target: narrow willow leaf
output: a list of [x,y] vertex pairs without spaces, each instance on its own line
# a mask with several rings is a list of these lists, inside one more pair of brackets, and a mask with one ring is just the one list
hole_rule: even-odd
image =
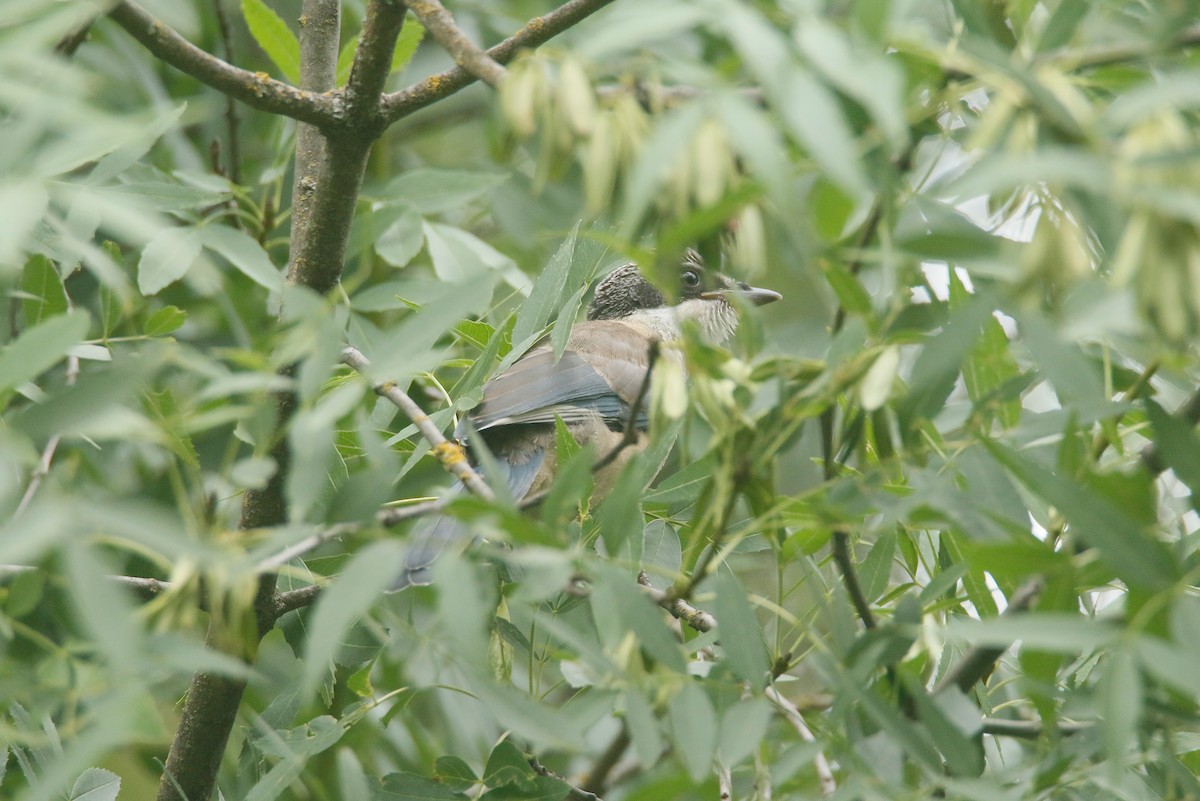
[[199,256],[202,245],[200,230],[177,227],[165,227],[153,236],[146,245],[138,264],[138,288],[143,295],[148,296],[156,294],[167,286],[184,277]]
[[721,569],[717,581],[716,616],[720,622],[719,637],[723,656],[735,674],[755,687],[762,688],[768,678],[769,660],[760,625],[749,600],[745,589],[729,569]]
[[25,331],[0,354],[0,394],[33,379],[65,357],[69,348],[77,344],[86,334],[90,319],[86,311],[78,311],[53,317]]
[[25,325],[30,328],[49,318],[65,313],[69,305],[62,280],[53,262],[44,255],[35,254],[27,261],[22,275],[21,288],[28,296],[21,299]]
[[675,744],[675,750],[693,780],[698,782],[710,773],[717,740],[717,718],[708,696],[698,684],[689,681],[670,699],[669,714],[672,738]]
[[261,48],[289,82],[297,85],[300,80],[300,49],[297,37],[275,11],[262,0],[242,0],[242,13],[252,36]]
[[269,290],[277,292],[282,289],[283,279],[282,273],[276,268],[259,242],[241,230],[220,224],[210,224],[201,229],[202,239],[204,246],[218,253],[237,269],[256,283]]

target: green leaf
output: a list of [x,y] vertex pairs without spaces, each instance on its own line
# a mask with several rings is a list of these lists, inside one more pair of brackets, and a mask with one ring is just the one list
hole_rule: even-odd
[[528,786],[524,787],[505,786],[493,789],[482,795],[479,801],[559,801],[567,795],[571,788],[565,781],[552,776],[539,775],[530,782]]
[[834,25],[819,16],[813,15],[797,28],[797,41],[813,69],[820,70],[826,79],[868,111],[888,139],[894,151],[898,151],[908,141],[908,127],[904,106],[904,77],[893,61],[886,58],[876,51],[853,47],[845,34]]
[[25,331],[0,354],[0,395],[35,378],[64,358],[71,347],[77,345],[87,332],[90,321],[89,315],[83,310],[52,317]]
[[508,173],[480,172],[426,168],[419,168],[404,173],[389,183],[384,192],[385,197],[403,200],[410,204],[420,213],[425,215],[436,214],[459,209],[480,198],[507,181],[509,177]]
[[871,298],[857,277],[851,273],[840,262],[830,262],[824,271],[825,277],[837,297],[839,303],[848,314],[869,314],[871,310]]
[[[519,311],[513,333],[513,341],[520,341],[539,332],[546,326],[557,311],[565,292],[577,287],[579,267],[574,259],[578,229],[577,224],[535,280],[527,300]],[[577,281],[568,281],[575,277]]]
[[68,796],[70,801],[116,801],[120,789],[121,779],[118,775],[107,770],[92,767],[84,771],[75,782]]
[[150,337],[164,336],[180,328],[186,322],[187,313],[175,306],[169,305],[160,309],[150,316],[144,326],[143,333]]
[[399,215],[374,241],[375,252],[389,264],[395,267],[404,267],[419,253],[425,242],[422,218],[415,208],[406,203],[398,203]]
[[994,256],[998,253],[1001,242],[999,238],[981,228],[953,206],[923,195],[916,195],[903,207],[895,229],[895,241],[910,254],[923,258],[952,261]]
[[459,757],[451,755],[437,757],[434,764],[434,777],[445,785],[456,790],[465,791],[475,785],[479,780],[469,765]]
[[676,755],[680,758],[693,781],[698,782],[709,775],[717,742],[717,717],[708,696],[696,682],[692,681],[685,684],[669,701],[669,716]]
[[396,578],[403,563],[403,550],[397,540],[382,540],[374,543],[359,551],[350,561],[337,579],[323,591],[317,602],[310,621],[302,682],[305,694],[311,693],[328,670],[350,625],[383,597],[382,594]]
[[44,255],[35,254],[26,262],[21,281],[21,290],[28,295],[22,299],[25,327],[32,327],[51,317],[66,313],[69,304],[62,280],[53,262]]
[[1043,29],[1037,43],[1037,52],[1042,53],[1067,45],[1073,37],[1081,22],[1087,15],[1093,5],[1087,0],[1061,0]]
[[897,544],[896,531],[887,529],[881,533],[861,565],[860,578],[864,595],[868,601],[873,602],[879,598],[887,588],[890,580],[892,566]]
[[525,754],[507,739],[496,744],[489,756],[483,772],[483,782],[492,788],[508,784],[524,784],[533,780],[538,775],[530,764]]
[[762,698],[750,698],[742,700],[726,709],[721,718],[718,747],[718,753],[722,764],[730,768],[735,767],[743,760],[756,751],[766,735],[772,716],[772,709],[770,704]]
[[287,80],[293,84],[300,84],[300,48],[298,39],[285,22],[262,0],[242,0],[242,12],[250,32],[254,39]]
[[202,242],[200,231],[193,228],[165,227],[153,236],[145,247],[138,265],[138,286],[141,293],[146,296],[154,295],[170,284],[182,278],[193,265],[200,253]]
[[272,801],[280,796],[300,775],[310,758],[328,749],[337,743],[346,732],[344,724],[331,716],[320,716],[301,726],[258,741],[260,747],[280,758],[267,774],[258,780],[245,796],[245,801]]
[[435,780],[409,773],[398,772],[389,774],[383,778],[381,786],[374,797],[375,801],[466,801],[467,795]]
[[847,121],[835,96],[827,87],[806,71],[792,67],[788,79],[778,87],[778,98],[774,105],[785,123],[792,138],[803,146],[828,178],[853,198],[867,191],[869,184],[863,172],[854,132]]
[[[389,74],[401,72],[410,62],[425,34],[425,27],[410,11],[405,18],[404,25],[397,39],[392,58]],[[343,45],[339,52],[336,70],[336,84],[343,87],[348,81],[360,38],[356,35]]]
[[663,749],[660,724],[649,701],[643,693],[635,688],[631,688],[626,691],[624,704],[626,725],[629,731],[635,756],[643,766],[648,767],[658,764]]
[[1110,624],[1068,613],[1038,612],[980,620],[951,620],[944,629],[948,637],[974,645],[1005,648],[1020,639],[1023,646],[1058,653],[1073,654],[1107,645],[1118,636],[1118,630]]
[[406,67],[414,55],[425,34],[425,27],[410,11],[406,16],[403,27],[397,39],[390,66],[390,74],[398,73]]
[[723,656],[735,675],[759,689],[763,688],[768,678],[769,662],[761,628],[747,595],[747,591],[730,570],[721,569],[717,578],[716,617],[719,622],[719,637]]
[[1142,709],[1143,697],[1142,680],[1133,649],[1120,647],[1109,654],[1106,669],[1102,675],[1100,691],[1100,705],[1104,737],[1110,767],[1115,776],[1121,774],[1128,752],[1136,745]]
[[1175,472],[1176,476],[1188,487],[1192,494],[1193,506],[1200,508],[1200,439],[1196,436],[1193,424],[1176,416],[1168,414],[1155,401],[1147,399],[1145,403],[1148,416],[1155,434],[1154,445],[1158,457]]
[[271,291],[277,292],[282,289],[283,281],[282,273],[274,265],[261,245],[244,231],[221,224],[209,224],[200,229],[204,246],[219,254],[237,269],[256,283]]
[[1107,499],[1087,489],[1072,479],[1055,474],[1025,456],[995,442],[985,441],[985,445],[999,461],[1008,467],[1011,473],[1033,493],[1055,506],[1066,518],[1075,537],[1096,548],[1113,571],[1130,585],[1157,588],[1168,586],[1178,576],[1178,563],[1165,546]]
[[672,585],[682,566],[682,548],[680,538],[675,528],[665,520],[655,519],[646,525],[643,534],[644,539],[642,565],[652,586],[665,590]]
[[[984,763],[982,748],[973,739],[980,729],[982,722],[978,709],[956,688],[950,688],[933,699],[921,689],[914,690],[911,695],[916,701],[921,721],[936,747],[941,751],[951,772],[958,776],[977,776],[983,771]],[[967,715],[974,710],[974,722]]]

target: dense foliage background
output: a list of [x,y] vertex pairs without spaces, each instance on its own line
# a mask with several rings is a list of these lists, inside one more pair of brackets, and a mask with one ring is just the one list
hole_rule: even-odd
[[[143,48],[159,32],[132,3],[0,4],[0,318],[0,472],[0,796],[21,799],[182,797],[189,791],[161,778],[169,747],[179,776],[210,772],[226,799],[586,798],[1143,799],[1200,797],[1200,610],[1194,493],[1199,492],[1200,156],[1198,3],[1064,0],[622,0],[572,3],[598,12],[538,49],[475,62],[453,82],[431,4],[413,2],[395,48],[400,4],[348,0],[339,32],[309,14],[330,2],[154,2],[147,10],[201,49],[252,72],[230,79],[236,103]],[[561,338],[603,270],[634,257],[660,278],[690,243],[736,276],[783,292],[784,302],[747,312],[728,350],[685,342],[691,385],[664,379],[652,392],[655,443],[674,454],[648,491],[656,455],[643,457],[603,505],[590,503],[592,454],[560,441],[569,469],[535,514],[464,496],[449,511],[472,520],[490,541],[437,562],[434,586],[385,596],[413,521],[386,526],[376,513],[436,494],[451,482],[409,419],[371,391],[371,381],[396,381],[448,432],[491,372],[545,333]],[[459,33],[487,48],[553,8],[542,0],[452,2]],[[324,182],[295,182],[317,219],[293,231],[294,119],[321,120],[330,143]],[[295,37],[333,38],[337,92],[287,101],[277,83],[312,79]],[[348,343],[372,360],[366,379],[339,362]],[[180,723],[186,697],[228,719]],[[371,148],[360,192],[352,165]]]

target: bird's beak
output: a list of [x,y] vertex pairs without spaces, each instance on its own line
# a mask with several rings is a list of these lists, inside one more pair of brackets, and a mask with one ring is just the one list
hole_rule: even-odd
[[762,306],[776,301],[782,298],[781,294],[772,290],[751,286],[740,282],[734,287],[701,293],[700,298],[707,300],[723,299],[729,295],[734,295],[755,306]]

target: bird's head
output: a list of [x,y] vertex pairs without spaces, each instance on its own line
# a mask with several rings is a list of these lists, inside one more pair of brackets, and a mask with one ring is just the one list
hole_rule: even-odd
[[688,249],[680,265],[677,302],[671,306],[660,290],[651,283],[633,262],[617,268],[598,284],[587,314],[588,320],[633,320],[650,326],[665,340],[677,339],[682,320],[695,320],[705,337],[716,344],[729,337],[737,327],[737,312],[730,300],[736,296],[753,305],[765,305],[781,298],[780,294],[771,290],[754,287],[707,268],[697,251]]

